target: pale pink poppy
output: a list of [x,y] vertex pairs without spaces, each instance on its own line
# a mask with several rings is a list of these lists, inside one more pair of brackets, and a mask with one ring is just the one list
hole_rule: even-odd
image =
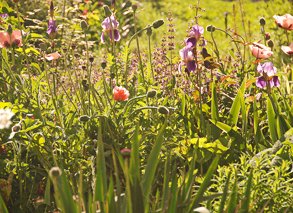
[[251,51],[253,56],[254,56],[258,59],[266,59],[272,56],[273,54],[273,53],[270,48],[262,44],[255,42],[253,42],[252,45],[249,45]]
[[45,55],[45,58],[49,61],[56,60],[62,56],[57,52],[55,52],[50,54]]
[[288,46],[281,46],[281,48],[284,53],[288,55],[292,55],[293,53],[293,42],[290,42],[292,43]]
[[1,31],[0,34],[0,48],[8,48],[15,45],[15,46],[19,47],[22,46],[22,35],[20,30],[15,30],[10,34],[7,32]]
[[289,14],[286,14],[282,16],[274,15],[273,17],[278,26],[286,30],[293,30],[293,16]]

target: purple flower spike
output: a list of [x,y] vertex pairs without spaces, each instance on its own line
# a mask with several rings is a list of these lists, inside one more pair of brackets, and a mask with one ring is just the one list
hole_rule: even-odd
[[52,35],[56,33],[57,32],[57,28],[56,21],[51,19],[50,19],[48,23],[48,30],[47,31],[48,35]]
[[112,14],[111,17],[107,17],[102,23],[103,32],[102,33],[101,38],[101,42],[104,43],[105,43],[105,35],[109,36],[110,40],[113,41],[119,41],[121,38],[120,34],[118,30],[119,23]]

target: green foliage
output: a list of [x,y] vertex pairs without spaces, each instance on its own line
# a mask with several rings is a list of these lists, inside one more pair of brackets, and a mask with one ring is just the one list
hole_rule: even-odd
[[[189,212],[200,211],[223,212],[291,212],[293,200],[292,173],[293,137],[292,88],[293,73],[290,65],[293,59],[282,52],[280,47],[288,44],[293,39],[289,32],[278,27],[272,17],[275,13],[286,14],[292,6],[288,1],[205,1],[189,6],[195,2],[174,0],[166,1],[112,1],[54,1],[51,7],[46,1],[31,0],[31,4],[21,1],[0,2],[1,45],[0,62],[0,212],[116,212]],[[272,61],[277,69],[281,86],[260,89],[254,83],[260,75],[257,71],[257,64]],[[211,29],[200,37],[186,59],[181,59],[178,50],[183,48],[185,35],[195,23]],[[266,45],[273,42],[274,55],[265,60],[254,59],[247,47],[253,42],[259,40]],[[102,22],[111,12],[119,23],[120,40],[114,42]],[[20,41],[5,33],[9,30],[21,30],[22,46],[18,46]],[[56,21],[58,32],[48,35],[48,19]],[[195,63],[197,69],[193,72],[185,72],[187,63]],[[260,15],[265,18],[265,25],[259,25]],[[104,43],[100,40],[103,33],[106,39]],[[50,59],[59,54],[60,58]],[[107,8],[106,15],[103,8]]]

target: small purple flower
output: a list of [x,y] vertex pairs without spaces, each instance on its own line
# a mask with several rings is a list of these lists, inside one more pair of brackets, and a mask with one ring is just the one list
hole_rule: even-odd
[[50,37],[52,35],[53,37],[54,35],[57,31],[57,25],[55,20],[51,19],[50,19],[48,23],[48,28],[47,33]]
[[274,66],[272,62],[266,62],[262,64],[259,64],[257,67],[257,71],[263,76],[258,77],[256,82],[256,86],[260,88],[265,88],[269,82],[271,88],[272,87],[276,87],[280,86],[280,82],[279,81],[278,76],[276,76],[277,70]]
[[194,47],[199,39],[200,39],[201,35],[204,33],[204,29],[203,27],[198,25],[194,25],[189,32],[189,37],[185,40],[186,46]]
[[119,23],[112,14],[111,16],[106,18],[102,23],[103,32],[102,33],[101,38],[101,42],[104,43],[105,43],[105,35],[108,35],[111,41],[119,41],[121,38],[120,34],[118,30]]
[[187,73],[189,73],[196,70],[196,66],[195,59],[193,52],[193,49],[189,46],[185,46],[184,48],[179,51],[179,52],[181,59],[181,63],[179,65],[179,70],[180,72],[182,68],[182,64],[183,65],[187,67],[185,69]]
[[6,13],[2,13],[4,14],[0,14],[0,18],[5,19],[9,18],[8,17],[8,14]]

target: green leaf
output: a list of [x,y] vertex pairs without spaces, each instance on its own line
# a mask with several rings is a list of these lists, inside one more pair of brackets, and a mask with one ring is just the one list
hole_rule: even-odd
[[220,157],[221,156],[217,155],[211,164],[205,176],[203,181],[198,190],[189,208],[188,212],[191,212],[193,208],[199,206],[199,202],[203,199],[203,196],[209,185],[212,177],[214,173],[217,168]]
[[0,195],[0,212],[3,213],[9,213],[3,199],[2,200],[1,192]]
[[239,213],[245,213],[249,212],[250,197],[251,193],[252,183],[253,171],[252,169],[248,178],[245,191],[244,195],[244,199],[243,197],[241,204],[241,210],[240,208]]
[[49,177],[48,177],[45,189],[44,202],[45,204],[50,205],[51,203],[51,192],[50,194],[51,182]]
[[229,120],[232,126],[236,125],[238,121],[240,111],[241,107],[241,101],[244,102],[244,94],[245,90],[246,78],[245,78],[242,83],[240,88],[233,102],[230,112],[229,116]]
[[145,205],[147,205],[153,182],[155,173],[159,160],[159,156],[164,138],[163,137],[164,132],[167,125],[167,119],[166,119],[158,134],[156,138],[155,143],[148,158],[144,176],[143,175],[142,186],[145,200],[144,201]]
[[212,84],[212,93],[211,108],[211,116],[212,120],[218,121],[219,119],[218,111],[218,107],[217,103],[218,105],[217,96],[216,85],[215,80]]
[[233,172],[229,171],[227,179],[225,183],[224,190],[223,188],[223,193],[220,204],[218,212],[221,213],[225,212],[224,211],[225,203],[227,198],[229,186],[231,175],[231,173]]
[[95,200],[98,201],[104,202],[107,190],[107,185],[106,177],[107,177],[105,161],[104,150],[103,142],[102,137],[102,120],[100,120],[100,124],[98,128],[98,132],[97,157],[96,177],[95,196]]
[[230,213],[234,213],[237,206],[238,195],[237,190],[238,190],[237,183],[238,185],[237,180],[237,174],[235,170],[235,180],[232,190],[227,208],[225,212]]
[[70,185],[63,171],[62,174],[60,176],[56,177],[51,177],[52,182],[53,182],[55,194],[55,198],[57,205],[62,211],[63,212],[77,213],[78,212],[76,203],[75,203],[73,199],[73,195],[71,191]]
[[268,123],[270,134],[272,141],[274,142],[278,140],[276,129],[276,115],[270,98],[268,96],[267,101],[267,109]]
[[132,146],[130,160],[130,170],[129,168],[130,175],[130,179],[133,183],[135,179],[139,180],[140,169],[139,148],[139,125],[137,125],[135,129],[134,135],[132,139]]

